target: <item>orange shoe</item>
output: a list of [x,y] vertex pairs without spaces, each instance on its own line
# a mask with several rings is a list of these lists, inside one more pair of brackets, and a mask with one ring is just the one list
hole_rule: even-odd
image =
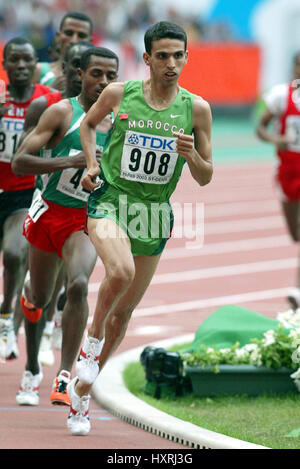
[[70,376],[71,376],[69,372],[65,370],[62,370],[58,376],[55,379],[53,383],[53,388],[50,397],[51,404],[64,405],[70,406],[70,398],[67,392],[67,385],[69,384],[70,380]]
[[22,294],[20,300],[20,301],[22,309],[28,321],[35,323],[39,321],[42,315],[42,308],[37,308],[32,304],[26,300],[26,299]]

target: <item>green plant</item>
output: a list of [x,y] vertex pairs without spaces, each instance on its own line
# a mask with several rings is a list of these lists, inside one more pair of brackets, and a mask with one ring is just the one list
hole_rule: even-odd
[[213,371],[218,372],[218,365],[224,364],[233,365],[251,365],[277,369],[284,367],[297,371],[291,376],[300,382],[300,329],[293,329],[287,332],[282,325],[279,325],[278,330],[270,330],[265,333],[262,339],[252,339],[250,344],[246,344],[242,348],[238,342],[231,347],[219,350],[212,346],[200,346],[199,351],[189,354],[182,354],[185,365],[192,366],[202,366],[200,367],[212,366]]

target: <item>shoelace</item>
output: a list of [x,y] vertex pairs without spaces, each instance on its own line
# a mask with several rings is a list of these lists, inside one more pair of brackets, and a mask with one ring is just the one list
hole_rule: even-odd
[[0,334],[3,336],[7,336],[10,331],[12,328],[12,326],[11,321],[7,320],[2,320],[0,324]]
[[94,363],[97,355],[97,349],[96,351],[97,344],[93,343],[89,343],[87,351],[85,352],[85,356],[86,362],[84,363],[88,366]]
[[58,393],[62,393],[66,394],[66,392],[67,382],[63,381],[64,380],[59,380],[58,383],[57,391]]
[[32,377],[28,375],[25,375],[23,378],[22,382],[21,387],[23,391],[30,392],[34,390],[34,386]]
[[85,417],[89,418],[88,415],[88,406],[90,397],[88,396],[84,396],[84,398],[81,398],[79,402],[79,407],[77,411],[76,409],[76,417]]

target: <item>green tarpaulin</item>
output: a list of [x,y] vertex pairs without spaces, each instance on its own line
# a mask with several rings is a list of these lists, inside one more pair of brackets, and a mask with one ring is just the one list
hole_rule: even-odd
[[262,315],[235,305],[228,305],[220,308],[208,317],[197,329],[194,340],[191,346],[186,349],[185,352],[193,352],[197,351],[199,345],[214,346],[218,349],[230,347],[238,341],[242,347],[251,341],[252,338],[261,339],[266,331],[272,329],[277,330],[280,321],[268,318]]

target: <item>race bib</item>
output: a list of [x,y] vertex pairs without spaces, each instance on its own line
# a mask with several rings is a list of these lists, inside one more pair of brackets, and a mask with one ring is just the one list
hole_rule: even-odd
[[178,156],[176,149],[176,139],[172,137],[164,137],[151,135],[133,131],[126,131],[121,163],[121,170],[120,177],[127,180],[156,184],[165,184],[169,182],[174,172]]
[[41,195],[41,191],[37,188],[34,193],[31,205],[29,209],[28,213],[34,223],[38,220],[41,215],[47,211],[49,207],[48,205],[42,197]]
[[293,143],[288,145],[287,148],[288,150],[300,153],[300,116],[296,115],[291,115],[286,117],[286,134],[293,139]]
[[[64,170],[63,170],[59,179],[57,186],[57,190],[63,193],[68,196],[75,198],[82,201],[87,202],[90,192],[85,190],[82,186],[81,183],[82,178],[86,172],[86,169],[69,168]],[[81,150],[72,149],[69,154],[69,156],[74,156],[77,154],[81,153]]]
[[1,120],[0,129],[0,161],[10,163],[13,155],[16,151],[18,146],[18,142],[23,131],[24,125],[24,121],[21,119],[9,118],[5,117]]

